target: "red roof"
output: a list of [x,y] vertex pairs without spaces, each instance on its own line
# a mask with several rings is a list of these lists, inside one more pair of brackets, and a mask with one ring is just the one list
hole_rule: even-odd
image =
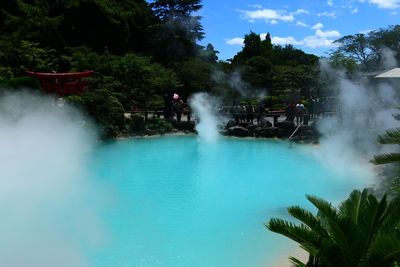
[[69,94],[79,94],[83,92],[88,86],[87,82],[80,80],[83,78],[92,76],[94,73],[94,71],[89,71],[69,73],[44,73],[38,72],[26,71],[25,73],[29,76],[33,77],[38,79],[41,86],[42,90],[48,93],[55,93],[59,95],[59,96],[63,96]]
[[94,71],[75,72],[67,73],[43,73],[39,72],[25,71],[26,74],[30,76],[35,77],[39,79],[49,78],[70,79],[78,79],[92,76],[94,73]]

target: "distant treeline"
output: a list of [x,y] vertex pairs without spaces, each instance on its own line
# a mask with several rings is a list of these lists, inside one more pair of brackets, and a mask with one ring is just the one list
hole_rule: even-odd
[[[164,107],[162,95],[167,91],[173,91],[179,94],[184,100],[194,92],[203,91],[218,95],[228,104],[243,101],[263,101],[271,108],[280,108],[285,101],[308,99],[326,94],[324,84],[319,78],[318,57],[306,53],[289,45],[283,47],[272,45],[270,35],[262,39],[259,34],[251,32],[245,36],[242,50],[229,61],[218,61],[218,53],[211,43],[204,47],[198,44],[205,35],[198,12],[203,7],[200,0],[160,0],[154,1],[130,0],[107,1],[103,0],[1,0],[0,5],[0,84],[2,88],[16,88],[20,86],[35,87],[35,82],[23,76],[25,70],[52,72],[82,71],[90,69],[96,71],[95,77],[90,79],[90,89],[80,96],[68,96],[68,100],[83,108],[111,135],[122,131],[125,126],[124,112],[136,107],[143,109],[156,109]],[[365,35],[346,36],[338,40],[339,48],[332,52],[332,61],[335,67],[345,66],[351,75],[357,68],[368,68],[381,59],[377,39],[384,39],[381,45],[397,52],[399,48],[398,26]]]

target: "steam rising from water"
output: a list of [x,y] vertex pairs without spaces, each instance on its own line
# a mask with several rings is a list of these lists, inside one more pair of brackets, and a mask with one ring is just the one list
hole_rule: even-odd
[[201,140],[208,143],[212,143],[217,141],[219,137],[219,120],[216,107],[218,106],[216,99],[205,93],[197,93],[192,96],[189,104],[198,120],[195,128]]
[[230,88],[234,91],[238,93],[242,97],[246,98],[250,97],[254,98],[261,100],[265,98],[267,94],[267,90],[264,88],[253,88],[250,84],[243,80],[241,72],[238,70],[236,70],[231,73],[227,73],[223,71],[219,70],[215,70],[212,74],[212,80],[220,85],[228,84]]
[[320,145],[318,155],[324,162],[339,170],[353,169],[365,176],[372,177],[374,165],[368,162],[375,155],[384,152],[392,147],[378,145],[377,140],[378,135],[383,133],[386,129],[398,127],[398,122],[393,118],[392,114],[397,112],[395,108],[399,102],[399,94],[389,84],[376,81],[372,82],[365,78],[354,81],[346,78],[343,72],[330,68],[327,62],[321,61],[321,71],[327,75],[331,75],[333,80],[337,81],[335,85],[339,92],[337,99],[338,117],[325,118],[319,121],[318,127],[323,136]]
[[0,225],[0,266],[16,267],[63,266],[90,266],[85,255],[90,249],[98,246],[102,241],[102,230],[96,211],[90,201],[95,201],[94,186],[88,179],[86,168],[88,155],[94,144],[95,136],[88,126],[83,124],[83,118],[74,110],[66,105],[62,108],[56,106],[54,99],[26,93],[14,93],[0,96],[0,158],[1,172],[0,181],[0,209],[3,214]]

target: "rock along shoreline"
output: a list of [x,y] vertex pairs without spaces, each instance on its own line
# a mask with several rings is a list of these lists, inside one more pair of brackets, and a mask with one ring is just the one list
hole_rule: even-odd
[[[259,125],[247,123],[238,123],[240,124],[227,123],[220,131],[220,135],[225,136],[243,138],[259,138],[288,140],[298,126],[294,123],[289,121],[283,121],[277,123],[274,128],[271,124],[263,125]],[[195,129],[195,122],[191,121],[186,121],[176,122],[172,122],[173,129],[167,132],[149,131],[147,130],[142,133],[136,133],[121,135],[116,138],[121,139],[139,137],[154,137],[166,135],[196,135],[197,133]],[[317,144],[319,141],[320,135],[316,127],[315,128],[315,122],[310,125],[301,125],[294,135],[289,140],[298,143],[304,143]]]

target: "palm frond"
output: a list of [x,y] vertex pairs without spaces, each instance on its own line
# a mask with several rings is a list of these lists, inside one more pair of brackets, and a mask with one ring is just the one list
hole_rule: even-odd
[[339,212],[342,217],[346,217],[350,219],[356,224],[359,222],[360,217],[360,213],[362,213],[364,205],[368,195],[368,192],[365,188],[362,193],[358,190],[354,190],[350,195],[348,199],[341,203],[339,207]]
[[320,214],[324,216],[332,219],[336,219],[338,215],[335,208],[332,207],[331,203],[323,199],[319,198],[315,196],[306,195],[307,199],[317,208]]
[[294,217],[299,220],[306,225],[312,230],[319,234],[322,238],[322,236],[327,236],[326,230],[322,226],[320,221],[310,212],[298,206],[288,207],[288,212]]
[[353,258],[353,252],[351,248],[350,243],[348,239],[346,231],[343,230],[341,226],[337,221],[337,220],[330,218],[327,217],[326,219],[328,223],[329,227],[330,236],[335,242],[338,246],[342,254],[343,258],[346,263],[346,266],[350,267],[351,266],[356,266],[355,261]]
[[[390,266],[390,264],[400,259],[400,240],[396,236],[386,235],[381,235],[375,241],[371,247],[370,256],[371,254],[371,261],[374,261],[375,266],[379,264],[382,266]],[[377,261],[384,261],[378,263]]]
[[387,210],[387,215],[382,225],[381,231],[385,233],[391,234],[398,229],[399,229],[400,225],[400,197],[398,196],[390,202],[390,203]]
[[293,266],[300,267],[306,267],[307,265],[296,258],[294,257],[289,257],[289,260],[295,265]]
[[301,224],[298,226],[290,222],[280,219],[272,218],[266,226],[269,230],[281,234],[289,238],[302,245],[307,251],[311,252],[315,251],[319,244],[318,235],[310,230],[308,227],[303,224]]
[[378,142],[382,144],[400,144],[400,128],[395,128],[397,129],[392,129],[388,130],[383,134],[378,137]]
[[384,164],[395,163],[400,163],[400,153],[389,153],[385,154],[374,156],[374,158],[371,162],[378,165]]

